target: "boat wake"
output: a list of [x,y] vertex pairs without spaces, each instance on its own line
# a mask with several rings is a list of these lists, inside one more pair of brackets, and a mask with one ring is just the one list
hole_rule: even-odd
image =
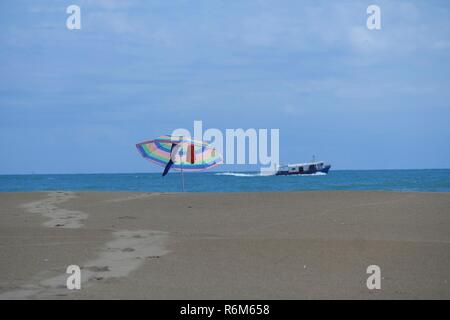
[[305,174],[299,176],[325,176],[328,174],[324,172],[317,172],[315,173],[309,174]]
[[291,177],[307,177],[322,176],[326,176],[327,174],[328,173],[320,172],[315,172],[317,173],[301,174],[296,174],[286,175],[284,176]]
[[223,172],[219,173],[215,173],[215,175],[223,176],[227,176],[244,177],[254,177],[265,176],[265,174],[257,173],[242,173],[226,172]]
[[[247,173],[227,172],[221,172],[219,173],[215,173],[215,175],[222,176],[246,177],[262,177],[273,176],[276,174],[271,172],[253,173]],[[290,177],[313,176],[326,176],[327,174],[328,173],[321,172],[317,172],[315,173],[307,174],[289,175]]]

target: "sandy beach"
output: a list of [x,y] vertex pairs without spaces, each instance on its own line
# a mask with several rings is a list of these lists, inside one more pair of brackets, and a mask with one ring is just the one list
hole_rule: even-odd
[[[319,191],[314,192],[246,193],[159,193],[57,192],[0,193],[0,299],[320,299],[450,299],[450,193],[411,193],[348,191]],[[67,290],[66,285],[66,267],[77,264],[81,269],[82,281],[80,290]],[[381,270],[381,289],[369,290],[366,285],[368,265],[378,265]]]

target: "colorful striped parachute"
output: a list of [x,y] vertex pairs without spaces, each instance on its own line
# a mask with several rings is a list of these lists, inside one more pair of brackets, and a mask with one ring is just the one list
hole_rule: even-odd
[[174,170],[189,171],[202,171],[219,165],[223,162],[222,157],[217,150],[206,142],[199,141],[184,137],[164,135],[150,141],[144,141],[135,145],[143,157],[156,164],[166,168],[163,173],[164,177],[172,167]]

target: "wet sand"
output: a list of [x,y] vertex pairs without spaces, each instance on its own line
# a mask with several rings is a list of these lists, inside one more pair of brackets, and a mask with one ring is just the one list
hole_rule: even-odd
[[[131,193],[81,192],[0,193],[0,299],[312,299],[450,299],[450,193],[406,193],[351,191],[321,191],[316,192],[248,193]],[[66,268],[70,265],[81,266],[81,290],[68,290],[66,286]],[[368,265],[378,265],[381,270],[381,289],[369,290],[366,285]]]

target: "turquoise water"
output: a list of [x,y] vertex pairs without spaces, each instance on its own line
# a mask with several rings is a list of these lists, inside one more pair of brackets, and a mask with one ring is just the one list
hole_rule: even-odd
[[[194,173],[184,174],[186,191],[193,192],[288,191],[317,190],[375,190],[398,191],[450,192],[450,169],[434,169],[432,170],[397,170],[331,171],[326,175],[294,176],[262,176],[257,173],[216,173],[212,172]],[[165,177],[158,173],[114,174],[76,174],[22,175],[0,175],[0,192],[15,191],[37,191],[60,190],[83,191],[142,191],[165,192],[181,192],[181,177],[179,173],[174,172]]]

